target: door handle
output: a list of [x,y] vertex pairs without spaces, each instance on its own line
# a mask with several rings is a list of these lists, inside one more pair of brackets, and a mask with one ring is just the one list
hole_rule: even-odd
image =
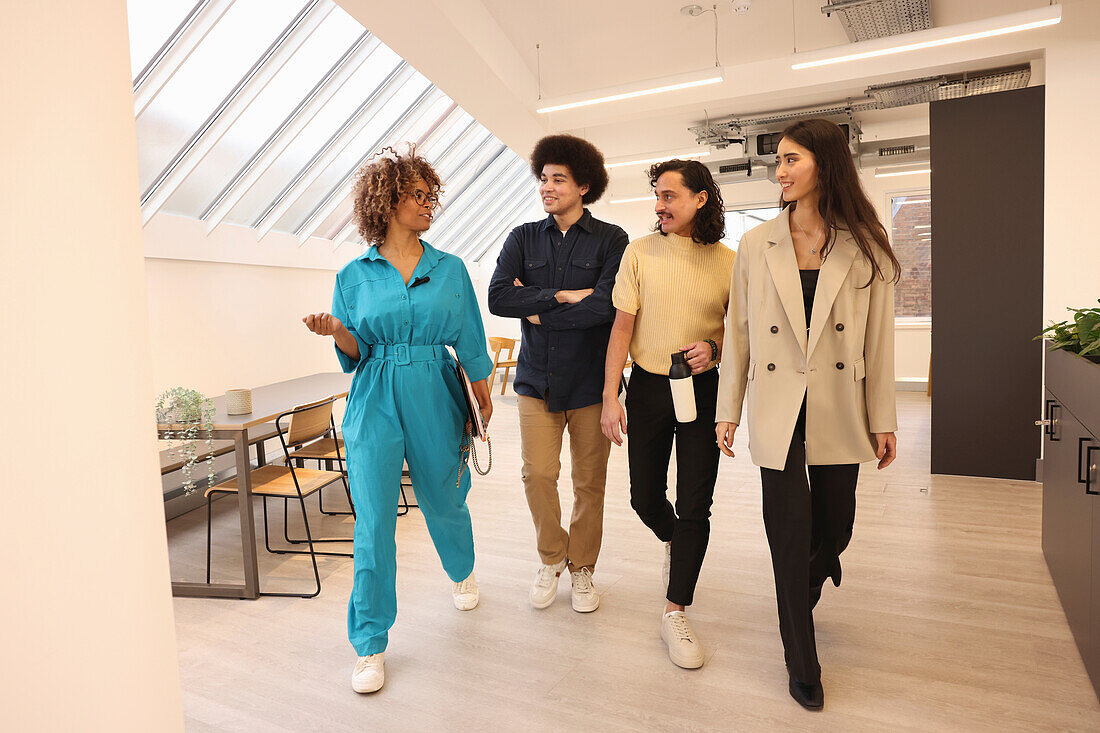
[[[1078,483],[1088,486],[1089,482],[1089,469],[1087,464],[1083,475],[1081,470],[1082,462],[1082,455],[1084,444],[1092,440],[1092,438],[1087,436],[1085,437],[1080,437],[1078,441],[1077,468],[1078,466]],[[1087,458],[1087,451],[1086,453],[1086,460]]]
[[1043,426],[1043,435],[1051,435],[1051,427],[1053,423],[1051,413],[1051,406],[1056,400],[1047,399],[1045,401],[1043,419],[1035,422],[1035,426]]
[[1062,439],[1058,435],[1057,429],[1058,425],[1058,418],[1055,417],[1054,410],[1057,409],[1061,412],[1062,406],[1054,401],[1050,401],[1051,403],[1049,407],[1049,426],[1044,429],[1052,442],[1058,442]]
[[1096,465],[1093,461],[1093,451],[1100,451],[1100,446],[1089,446],[1085,452],[1085,486],[1086,494],[1095,495],[1100,495],[1100,491],[1094,491],[1090,489],[1092,475],[1096,472]]

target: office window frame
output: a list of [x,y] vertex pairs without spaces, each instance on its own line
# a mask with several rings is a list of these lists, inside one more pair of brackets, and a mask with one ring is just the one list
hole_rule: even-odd
[[[761,202],[739,203],[732,205],[727,204],[724,211],[724,215],[737,212],[744,212],[765,209],[776,209],[778,214],[781,209],[774,200]],[[732,249],[736,251],[739,244],[740,237],[731,240],[728,235],[723,241]]]
[[[905,197],[927,196],[930,200],[931,196],[930,187],[926,186],[918,186],[886,190],[884,193],[884,211],[886,215],[884,223],[892,247],[896,247],[894,239],[894,228],[893,201],[896,197],[907,196]],[[925,316],[895,316],[895,322],[896,326],[915,328],[926,327],[931,327],[932,321],[931,313]],[[901,281],[896,287],[903,287],[905,281]]]

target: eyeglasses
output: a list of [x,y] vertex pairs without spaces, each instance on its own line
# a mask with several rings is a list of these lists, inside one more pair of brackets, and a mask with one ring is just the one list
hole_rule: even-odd
[[434,194],[426,194],[422,189],[414,189],[412,196],[415,202],[420,206],[424,206],[426,205],[433,209],[438,208],[440,205],[438,196]]

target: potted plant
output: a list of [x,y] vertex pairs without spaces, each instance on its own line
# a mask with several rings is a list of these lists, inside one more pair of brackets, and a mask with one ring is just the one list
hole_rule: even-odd
[[1050,342],[1050,350],[1060,349],[1076,354],[1096,363],[1100,363],[1100,308],[1083,309],[1067,308],[1074,313],[1072,320],[1054,323],[1045,329],[1036,339],[1048,338]]
[[161,438],[170,441],[181,441],[177,444],[170,442],[168,452],[170,460],[181,459],[183,463],[180,469],[184,477],[184,492],[189,495],[195,491],[196,485],[193,479],[193,471],[200,458],[196,446],[201,433],[205,433],[205,451],[208,487],[214,484],[212,424],[214,413],[213,403],[198,391],[177,387],[166,390],[158,396],[156,404],[156,417],[158,424],[171,425],[170,429],[162,431]]

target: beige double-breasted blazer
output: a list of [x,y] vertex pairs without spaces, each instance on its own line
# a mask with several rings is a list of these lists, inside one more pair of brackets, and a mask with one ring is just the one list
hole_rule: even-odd
[[740,242],[732,276],[715,420],[740,424],[744,397],[748,396],[749,448],[753,464],[782,471],[804,396],[806,400],[806,455],[808,464],[849,464],[875,459],[876,443],[872,433],[896,431],[894,364],[894,289],[891,263],[884,257],[879,260],[887,279],[879,277],[864,288],[873,269],[849,233],[840,232],[820,270],[808,329],[787,207],[778,217],[747,232]]

